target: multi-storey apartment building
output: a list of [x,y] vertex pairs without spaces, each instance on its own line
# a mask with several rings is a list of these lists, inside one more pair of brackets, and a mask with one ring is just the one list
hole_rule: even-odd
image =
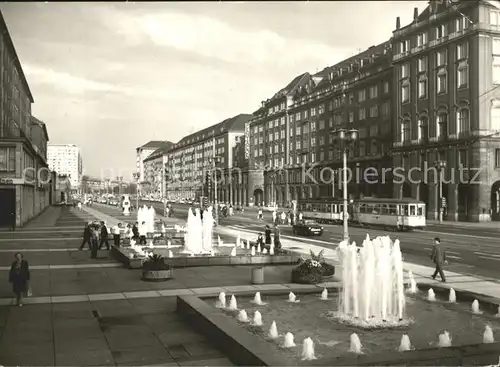
[[[0,11],[0,204],[0,227],[12,225],[13,220],[19,227],[40,213],[48,203],[46,202],[45,195],[40,193],[39,181],[37,175],[38,168],[44,166],[46,159],[43,151],[47,138],[43,127],[32,125],[31,114],[31,106],[33,98],[3,16]],[[32,140],[32,133],[36,135]]]
[[48,144],[48,161],[49,167],[52,171],[56,171],[60,175],[62,175],[68,179],[73,193],[79,192],[81,188],[81,179],[83,171],[83,164],[81,152],[79,147],[73,144]]
[[269,204],[287,205],[291,200],[322,196],[342,196],[337,174],[342,163],[340,146],[337,141],[335,131],[342,128],[358,130],[359,139],[349,148],[349,164],[353,172],[359,171],[358,177],[351,180],[348,191],[352,197],[367,196],[391,197],[391,177],[378,180],[370,179],[370,184],[364,179],[363,170],[371,166],[373,173],[392,166],[392,160],[389,154],[391,134],[391,82],[392,78],[390,44],[385,42],[313,75],[306,73],[297,77],[288,85],[262,104],[250,123],[248,135],[250,167],[260,171],[260,176],[253,174],[253,202],[258,205]]
[[[444,212],[444,219],[482,221],[500,218],[500,10],[498,1],[448,1],[444,2],[433,2],[420,14],[415,10],[413,23],[401,28],[398,18],[392,41],[393,46],[394,84],[395,90],[394,165],[404,168],[404,181],[394,187],[396,197],[413,197],[427,202],[428,218],[436,219],[440,210]],[[442,185],[442,195],[440,201],[440,181]]]
[[144,160],[152,154],[156,150],[162,147],[166,143],[170,143],[167,141],[151,141],[140,147],[136,148],[136,167],[138,176],[137,180],[140,184],[145,181]]
[[[232,201],[235,195],[233,188],[233,183],[229,180],[224,179],[227,171],[234,167],[232,149],[244,133],[246,123],[253,116],[248,114],[241,114],[189,135],[180,140],[168,153],[168,166],[167,199],[195,199],[206,193],[206,178],[207,172],[217,172],[218,181],[217,192],[219,202],[227,202]],[[215,163],[211,162],[216,157]],[[212,186],[210,191],[215,190]]]
[[163,146],[157,149],[146,158],[143,160],[144,170],[144,180],[148,188],[148,194],[153,196],[156,198],[162,198],[166,197],[166,183],[168,164],[168,151],[173,147],[174,143],[170,142],[165,142]]

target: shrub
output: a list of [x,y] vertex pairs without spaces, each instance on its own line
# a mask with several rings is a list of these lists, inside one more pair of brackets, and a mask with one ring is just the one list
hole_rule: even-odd
[[165,260],[161,255],[157,254],[150,254],[144,261],[142,265],[142,269],[148,271],[153,271],[170,270],[171,266],[165,263]]

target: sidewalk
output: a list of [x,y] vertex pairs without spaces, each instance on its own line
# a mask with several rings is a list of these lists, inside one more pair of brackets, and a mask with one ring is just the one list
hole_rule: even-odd
[[498,229],[500,232],[500,222],[493,221],[487,222],[474,222],[452,221],[444,221],[441,223],[437,220],[426,220],[427,225],[447,227],[462,227],[471,228],[471,229],[475,228],[482,229],[480,228],[494,229]]

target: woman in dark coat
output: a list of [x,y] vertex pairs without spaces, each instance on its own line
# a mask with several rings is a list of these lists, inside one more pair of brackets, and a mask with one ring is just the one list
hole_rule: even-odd
[[15,255],[15,261],[11,265],[9,276],[9,282],[12,283],[13,291],[16,296],[17,305],[22,306],[23,295],[28,292],[29,288],[30,274],[28,261],[24,260],[22,254],[18,252]]

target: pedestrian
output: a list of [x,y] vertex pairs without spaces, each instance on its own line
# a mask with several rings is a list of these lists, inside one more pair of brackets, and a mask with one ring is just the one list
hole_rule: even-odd
[[12,229],[12,231],[15,231],[16,229],[16,215],[15,211],[14,211],[10,213]]
[[136,241],[138,241],[139,237],[138,221],[137,223],[136,221],[132,228],[133,237],[132,238]]
[[281,249],[280,234],[279,229],[277,225],[275,225],[274,228],[274,245],[276,250],[280,250]]
[[144,220],[139,227],[139,242],[140,246],[142,244],[146,245],[147,244],[146,239],[147,232],[146,223]]
[[97,226],[97,225],[94,225],[94,224],[90,226],[90,241],[91,259],[97,259],[98,250],[99,246],[99,234]]
[[441,242],[439,237],[434,238],[434,245],[430,257],[433,262],[434,262],[435,266],[435,271],[433,275],[432,274],[432,279],[435,279],[438,274],[440,275],[442,282],[447,282],[442,268],[447,263],[445,250],[441,246]]
[[85,244],[88,244],[90,250],[90,228],[91,222],[87,222],[84,229],[83,235],[83,239],[81,244],[79,248],[79,250],[83,250]]
[[114,226],[112,230],[114,245],[116,247],[120,247],[121,228],[122,224],[120,223],[118,223],[118,224]]
[[283,225],[287,224],[286,223],[286,215],[284,211],[281,213],[281,220]]
[[266,225],[265,230],[265,243],[266,245],[270,245],[271,243],[271,230],[269,226],[270,225]]
[[15,255],[15,261],[11,265],[9,276],[9,282],[12,283],[13,291],[16,297],[16,304],[22,307],[23,295],[30,296],[31,292],[29,281],[30,281],[30,274],[29,265],[27,261],[23,259],[22,253],[18,252]]
[[105,243],[107,251],[108,250],[110,250],[110,246],[108,241],[109,233],[105,222],[101,220],[100,237],[99,246],[99,250],[102,249],[102,248]]
[[263,220],[263,212],[262,208],[259,208],[258,213],[258,218],[259,220]]

